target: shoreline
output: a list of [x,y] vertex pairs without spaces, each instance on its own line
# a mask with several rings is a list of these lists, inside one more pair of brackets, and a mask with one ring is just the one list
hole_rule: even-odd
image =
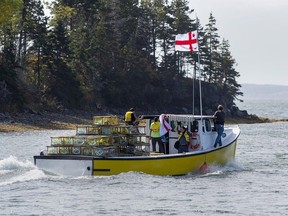
[[[75,130],[77,125],[88,125],[92,124],[93,120],[93,116],[102,115],[113,115],[109,114],[86,112],[76,113],[28,113],[6,114],[0,113],[0,132],[23,132],[41,130]],[[225,124],[246,124],[267,123],[284,121],[285,123],[288,119],[279,119],[257,118],[234,118],[232,119],[227,119]]]
[[76,114],[68,113],[23,113],[19,114],[19,113],[11,115],[11,114],[0,114],[0,132],[21,132],[41,130],[63,130],[76,129],[76,125],[87,125],[92,124],[93,118],[93,113],[74,113]]

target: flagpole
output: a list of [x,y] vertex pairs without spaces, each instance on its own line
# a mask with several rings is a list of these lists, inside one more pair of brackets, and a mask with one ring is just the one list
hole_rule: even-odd
[[202,120],[202,114],[203,116],[202,109],[203,109],[202,106],[202,93],[201,78],[200,62],[200,50],[199,41],[198,26],[198,20],[197,13],[195,13],[196,19],[196,28],[197,34],[198,50],[198,62],[199,76],[198,74],[199,80],[199,91],[200,107],[200,114]]
[[201,82],[202,84],[201,79],[200,62],[200,54],[198,50],[198,61],[199,75],[199,91],[200,105],[200,114],[202,119],[202,89]]
[[193,78],[192,83],[193,87],[192,91],[193,89],[193,98],[192,101],[193,99],[192,106],[193,104],[192,110],[193,108],[192,113],[194,118],[195,114],[195,86],[196,72],[196,64],[194,65]]

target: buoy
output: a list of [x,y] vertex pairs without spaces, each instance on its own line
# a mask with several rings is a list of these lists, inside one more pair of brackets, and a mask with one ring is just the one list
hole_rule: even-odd
[[196,132],[192,132],[191,135],[191,146],[190,144],[191,149],[196,150],[198,150],[200,147],[200,143],[198,142],[200,142],[198,133]]
[[203,165],[201,165],[201,167],[199,169],[200,173],[203,174],[208,173],[209,172],[209,168],[206,162],[205,161]]

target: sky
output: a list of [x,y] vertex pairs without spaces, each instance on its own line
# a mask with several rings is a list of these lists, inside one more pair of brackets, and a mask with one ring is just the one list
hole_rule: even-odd
[[240,73],[240,77],[236,80],[241,84],[257,84],[288,85],[288,0],[190,0],[189,5],[191,9],[195,9],[197,16],[200,20],[201,25],[204,26],[208,23],[208,19],[211,11],[216,20],[216,25],[220,37],[229,41],[231,54],[235,59],[237,63],[236,70]]

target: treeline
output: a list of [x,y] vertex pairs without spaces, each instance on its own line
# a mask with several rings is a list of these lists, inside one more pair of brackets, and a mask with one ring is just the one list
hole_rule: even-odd
[[[202,26],[200,20],[193,19],[194,11],[188,7],[188,1],[182,0],[141,0],[58,0],[47,5],[50,9],[49,18],[44,12],[44,6],[40,0],[1,0],[0,8],[0,112],[16,112],[28,110],[44,111],[42,110],[55,111],[61,109],[96,110],[105,109],[126,109],[132,107],[142,111],[177,112],[192,112],[193,100],[196,108],[195,114],[199,113],[199,77],[201,77],[203,104],[203,114],[208,114],[221,102],[228,110],[234,106],[234,102],[241,94],[240,89],[241,85],[235,80],[241,75],[235,69],[235,60],[231,54],[229,42],[219,37],[215,18],[211,12],[207,25]],[[175,35],[185,33],[198,29],[199,38],[201,67],[198,69],[198,53],[174,52]]]

